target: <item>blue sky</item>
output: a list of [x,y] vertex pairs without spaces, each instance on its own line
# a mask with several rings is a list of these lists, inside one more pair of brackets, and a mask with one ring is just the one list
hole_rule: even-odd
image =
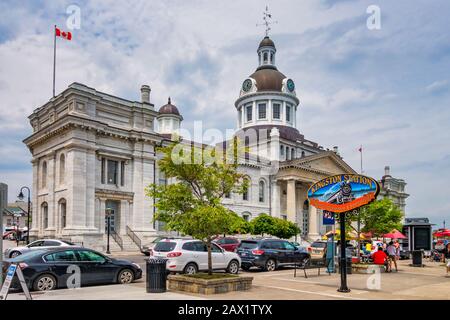
[[[308,0],[298,1],[180,1],[20,1],[0,0],[0,180],[10,185],[10,201],[21,186],[31,184],[30,153],[21,141],[31,133],[27,117],[37,107],[48,101],[51,95],[52,67],[52,27],[54,23],[66,30],[66,8],[73,3],[81,8],[81,30],[75,30],[73,42],[59,41],[57,87],[58,93],[75,81],[118,96],[138,101],[140,85],[148,84],[152,87],[151,100],[158,107],[166,103],[168,95],[183,113],[185,128],[190,129],[194,120],[203,120],[203,128],[234,129],[236,121],[234,103],[243,80],[255,70],[257,62],[256,49],[264,30],[257,26],[267,2],[277,22],[270,35],[277,45],[277,63],[279,70],[295,81],[301,106],[298,116],[298,129],[308,138],[330,148],[338,144],[345,161],[355,168],[359,168],[358,145],[364,145],[364,170],[367,175],[380,179],[385,165],[390,165],[392,175],[406,180],[410,197],[407,201],[407,216],[427,216],[440,225],[445,218],[450,223],[450,83],[450,30],[446,13],[450,12],[450,1],[352,1]],[[370,30],[366,27],[367,7],[374,4],[381,8],[381,30]]]

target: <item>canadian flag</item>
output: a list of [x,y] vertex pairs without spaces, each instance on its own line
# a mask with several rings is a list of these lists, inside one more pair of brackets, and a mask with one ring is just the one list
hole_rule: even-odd
[[55,35],[59,37],[61,37],[65,39],[70,41],[72,39],[72,35],[71,32],[68,32],[62,31],[57,27],[55,27]]

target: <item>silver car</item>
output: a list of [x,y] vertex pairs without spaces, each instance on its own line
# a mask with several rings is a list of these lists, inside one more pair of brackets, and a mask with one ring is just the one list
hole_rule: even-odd
[[7,258],[13,258],[32,250],[41,249],[51,248],[56,247],[63,247],[78,246],[70,242],[56,239],[43,239],[41,240],[37,240],[25,246],[14,247],[9,249],[5,250],[4,255]]

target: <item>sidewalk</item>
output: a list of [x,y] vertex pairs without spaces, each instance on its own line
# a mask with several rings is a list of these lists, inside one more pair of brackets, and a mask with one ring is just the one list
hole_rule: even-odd
[[[34,300],[204,300],[204,298],[172,292],[169,291],[164,293],[146,293],[145,285],[142,281],[128,285],[112,285],[100,286],[86,287],[78,289],[63,289],[45,293],[40,293],[32,292],[32,296]],[[25,300],[25,296],[21,293],[9,294],[7,300]]]

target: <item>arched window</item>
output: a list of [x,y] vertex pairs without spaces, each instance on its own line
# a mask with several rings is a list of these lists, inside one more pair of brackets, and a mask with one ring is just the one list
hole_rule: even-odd
[[59,164],[59,176],[60,184],[64,184],[65,180],[65,155],[63,154],[61,154]]
[[243,219],[248,222],[251,220],[251,214],[247,212],[244,212],[242,215]]
[[251,180],[248,178],[244,178],[244,182],[245,180],[247,184],[247,186],[242,195],[242,199],[245,201],[248,201],[249,199],[249,193],[251,186]]
[[67,224],[66,219],[66,211],[67,213],[66,206],[66,200],[64,199],[62,199],[58,201],[59,206],[60,224],[61,229],[65,228]]
[[45,202],[41,204],[42,221],[43,225],[43,229],[47,229],[48,227],[48,204]]
[[47,184],[47,163],[45,160],[42,164],[42,171],[41,175],[42,183],[42,188],[46,188]]
[[284,155],[284,147],[282,144],[280,147],[280,153],[281,159]]
[[268,52],[264,52],[263,56],[263,60],[264,64],[267,64],[268,62]]
[[291,152],[291,158],[292,160],[295,159],[295,151],[292,147]]
[[259,183],[259,202],[265,202],[265,183],[262,179]]
[[303,151],[302,150],[301,155],[302,158],[305,157],[305,151]]

